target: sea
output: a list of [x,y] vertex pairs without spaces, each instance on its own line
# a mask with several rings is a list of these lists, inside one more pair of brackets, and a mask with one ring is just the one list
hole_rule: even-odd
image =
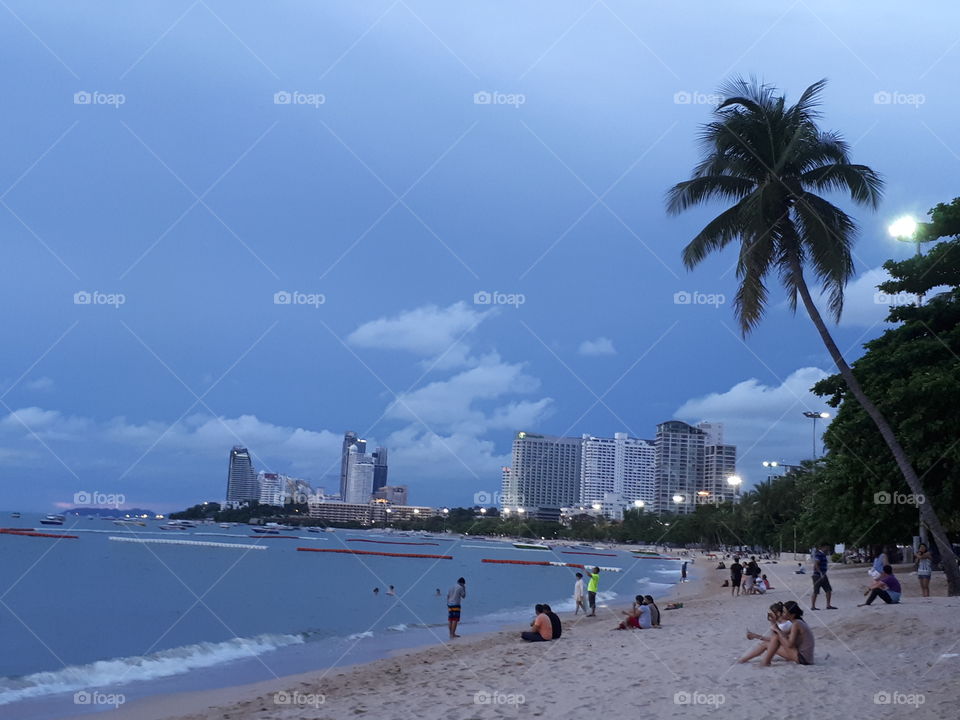
[[[78,536],[67,539],[0,534],[0,719],[43,720],[108,711],[118,704],[153,695],[218,688],[268,680],[285,675],[368,662],[400,650],[446,641],[446,591],[462,576],[468,581],[459,634],[466,635],[508,628],[523,629],[531,617],[533,604],[547,602],[560,613],[573,612],[574,568],[481,562],[485,559],[553,561],[621,568],[621,572],[602,572],[598,604],[625,604],[641,592],[665,600],[680,577],[679,560],[638,560],[629,553],[598,546],[551,545],[551,550],[516,549],[510,541],[446,534],[400,533],[389,530],[282,531],[276,536],[257,535],[249,526],[200,523],[186,530],[161,530],[166,521],[144,520],[145,526],[117,526],[111,518],[68,516],[63,527],[40,525],[41,515],[23,513],[18,520],[2,512],[0,527]],[[297,548],[328,549],[452,556],[452,560],[301,551]],[[149,543],[140,540],[186,541],[209,544]]]

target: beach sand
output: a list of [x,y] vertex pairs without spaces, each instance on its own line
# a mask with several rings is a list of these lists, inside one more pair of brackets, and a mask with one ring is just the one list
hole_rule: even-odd
[[946,598],[942,572],[933,577],[932,598],[922,599],[911,567],[898,568],[905,594],[901,605],[857,608],[867,581],[866,566],[832,568],[833,602],[840,609],[805,613],[816,639],[816,665],[805,667],[776,660],[770,668],[735,661],[755,643],[745,640],[746,629],[766,633],[765,615],[769,603],[796,599],[806,611],[809,606],[810,576],[793,574],[797,564],[785,557],[779,564],[761,564],[774,589],[763,596],[732,597],[721,584],[728,571],[714,569],[716,561],[700,557],[692,567],[694,581],[677,586],[669,599],[685,603],[680,610],[662,610],[662,629],[615,631],[621,607],[598,608],[597,618],[576,618],[565,612],[563,637],[555,643],[522,643],[517,630],[464,638],[355,667],[320,671],[247,686],[143,700],[110,712],[111,720],[340,720],[347,718],[467,720],[508,717],[579,718],[639,718],[736,717],[843,719],[878,718],[958,718],[960,709],[960,598]]

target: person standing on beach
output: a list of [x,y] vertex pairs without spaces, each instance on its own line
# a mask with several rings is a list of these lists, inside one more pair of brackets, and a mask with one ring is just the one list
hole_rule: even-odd
[[465,579],[462,577],[457,580],[456,584],[449,589],[447,597],[449,634],[451,639],[460,637],[456,632],[457,626],[460,620],[461,612],[461,602],[466,596]]
[[687,561],[684,561],[682,565],[681,572],[681,582],[686,582],[687,576]]
[[580,609],[584,609],[585,614],[587,610],[584,597],[584,585],[582,573],[578,572],[576,574],[576,579],[574,591],[575,609],[575,615],[578,615]]
[[739,596],[741,585],[743,568],[739,561],[739,557],[734,557],[734,561],[730,566],[731,597],[735,595]]
[[600,567],[594,567],[592,573],[589,573],[588,594],[588,600],[590,609],[590,613],[586,617],[595,617],[596,609],[596,595],[598,591]]
[[828,566],[828,561],[827,552],[830,548],[829,543],[822,543],[820,547],[814,552],[814,566],[812,575],[813,587],[811,598],[811,610],[819,610],[816,606],[817,596],[822,589],[826,596],[827,609],[838,609],[831,604],[832,590],[827,574]]
[[926,598],[930,596],[929,584],[932,573],[932,557],[925,543],[920,543],[917,550],[916,559],[916,567],[917,577],[921,588],[922,596]]

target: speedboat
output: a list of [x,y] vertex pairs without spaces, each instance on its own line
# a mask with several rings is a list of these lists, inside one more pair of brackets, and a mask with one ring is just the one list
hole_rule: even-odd
[[551,550],[550,546],[544,544],[530,543],[513,543],[513,546],[518,549],[539,550]]
[[65,515],[47,515],[40,520],[41,524],[46,525],[63,525],[65,521]]
[[229,523],[221,523],[220,522],[219,527],[223,529],[228,529],[232,527],[233,526]]
[[279,530],[275,528],[257,527],[252,528],[254,533],[272,535],[279,535]]
[[178,524],[173,523],[169,523],[164,525],[159,526],[159,530],[167,530],[186,531],[188,527]]
[[16,519],[20,519],[21,517],[21,513],[17,512],[13,512],[12,514],[11,512],[11,518]]

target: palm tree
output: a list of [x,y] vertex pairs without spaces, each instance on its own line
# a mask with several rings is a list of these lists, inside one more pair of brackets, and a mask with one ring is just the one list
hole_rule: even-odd
[[[864,392],[832,337],[803,276],[807,267],[828,294],[828,309],[833,319],[838,322],[843,309],[843,291],[854,272],[851,249],[858,229],[855,220],[817,193],[832,190],[846,192],[855,203],[875,208],[880,201],[883,181],[870,167],[849,163],[849,147],[838,134],[821,130],[817,124],[819,99],[826,82],[822,80],[808,87],[792,107],[771,85],[735,78],[720,89],[725,100],[716,108],[715,119],[704,126],[700,138],[704,153],[690,180],[678,183],[668,192],[668,210],[672,215],[715,199],[734,203],[705,226],[683,250],[683,261],[690,270],[714,251],[719,251],[735,240],[740,240],[737,274],[740,283],[733,306],[744,337],[761,321],[768,300],[767,277],[775,270],[787,292],[791,308],[797,309],[798,295],[850,391],[871,418],[892,453],[911,491],[917,496],[928,497],[910,461],[884,416]],[[920,504],[921,517],[938,544],[951,595],[960,594],[960,570],[947,535],[930,502]]]

